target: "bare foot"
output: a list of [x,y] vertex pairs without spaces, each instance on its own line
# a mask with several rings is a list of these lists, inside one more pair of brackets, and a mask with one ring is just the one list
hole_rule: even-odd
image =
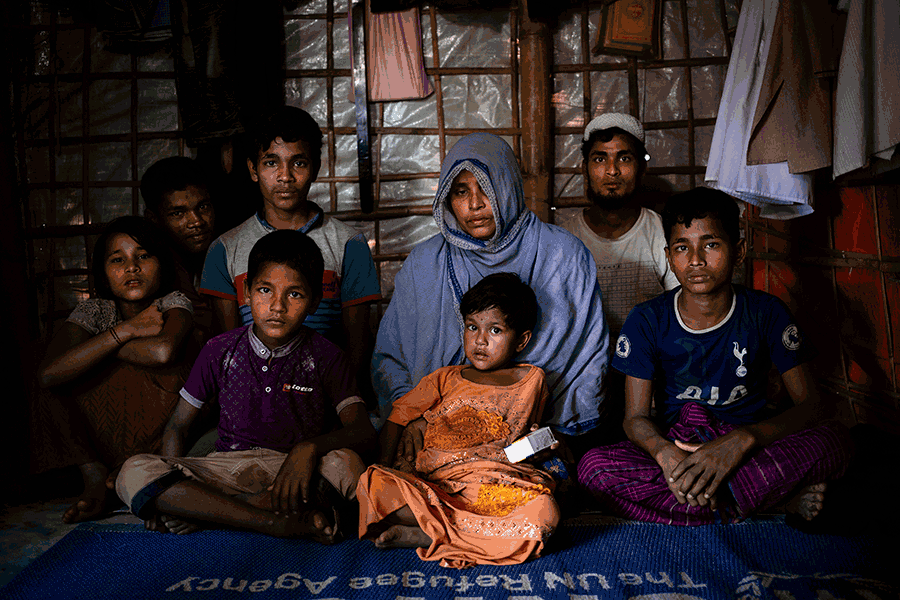
[[115,492],[115,486],[118,475],[121,470],[121,466],[110,472],[106,478],[105,483],[107,489],[111,491]]
[[320,543],[329,545],[338,541],[338,529],[336,525],[332,525],[320,510],[308,510],[298,513],[291,513],[280,515],[274,515],[272,534],[278,537],[301,538],[311,539]]
[[96,462],[78,466],[84,481],[84,491],[80,499],[68,508],[64,513],[62,519],[66,523],[77,523],[95,519],[106,513],[112,502],[108,497],[109,491],[106,484],[108,470],[105,465]]
[[170,533],[182,535],[199,531],[205,528],[198,522],[164,514],[159,514],[145,520],[145,528],[150,531],[155,531],[161,533]]
[[826,485],[824,482],[807,486],[799,490],[797,494],[789,500],[786,506],[786,512],[797,514],[809,521],[815,518],[823,508],[825,495]]
[[426,548],[430,546],[432,542],[431,538],[418,526],[396,525],[392,525],[374,540],[375,546],[382,549],[399,548]]
[[[333,544],[340,540],[340,522],[337,510],[333,511],[334,520],[332,524],[321,510],[313,508],[309,508],[296,513],[275,514],[273,524],[274,528],[273,535],[280,537],[298,537],[311,539],[327,545]],[[253,507],[268,511],[273,511],[271,489],[256,493],[246,493],[235,496]]]
[[63,522],[70,524],[93,520],[103,515],[107,512],[107,508],[108,504],[104,498],[93,498],[88,497],[80,499],[65,511],[62,518]]

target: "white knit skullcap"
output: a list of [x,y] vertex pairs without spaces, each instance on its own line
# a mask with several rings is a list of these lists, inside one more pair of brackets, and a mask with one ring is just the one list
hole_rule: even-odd
[[644,145],[644,133],[642,125],[637,119],[630,115],[622,113],[605,113],[598,116],[591,121],[584,130],[583,141],[588,141],[591,135],[594,131],[612,128],[618,128],[633,135]]

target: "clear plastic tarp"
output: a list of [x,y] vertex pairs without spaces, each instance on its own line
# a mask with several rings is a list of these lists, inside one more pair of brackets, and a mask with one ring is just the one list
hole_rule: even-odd
[[[135,184],[149,165],[162,157],[193,152],[172,136],[179,128],[173,59],[164,50],[136,57],[106,51],[101,34],[77,28],[59,28],[53,41],[48,30],[29,34],[34,53],[20,60],[25,82],[17,88],[24,139],[46,143],[26,145],[22,175],[34,189],[27,194],[24,214],[28,228],[99,223],[134,211]],[[562,204],[552,217],[558,222],[572,217],[584,196],[579,131],[588,119],[604,111],[629,112],[629,64],[636,64],[638,117],[648,123],[647,140],[651,168],[676,169],[680,173],[660,173],[657,180],[677,191],[692,185],[684,168],[704,166],[714,128],[710,123],[687,128],[689,105],[694,119],[715,119],[726,68],[727,44],[725,27],[736,26],[739,0],[670,0],[663,2],[662,59],[649,68],[621,57],[592,54],[602,9],[596,4],[562,13],[553,32],[552,123],[558,131],[552,141],[555,164],[552,204]],[[511,37],[517,15],[509,10],[480,10],[466,13],[434,11],[426,4],[420,8],[424,61],[440,91],[424,99],[371,104],[370,123],[375,127],[416,129],[410,133],[392,131],[372,136],[373,163],[379,184],[375,217],[350,223],[366,234],[375,253],[385,297],[390,295],[402,254],[438,231],[429,215],[394,216],[402,207],[428,207],[435,191],[442,156],[459,137],[459,132],[438,133],[443,129],[512,129],[528,127],[528,116],[514,111],[515,44]],[[330,131],[319,181],[312,188],[311,199],[330,211],[358,211],[355,111],[352,98],[347,0],[300,0],[285,10],[285,102],[307,109],[325,129],[330,122],[338,131]],[[87,267],[87,238],[77,237],[53,240],[37,237],[30,242],[35,273]],[[53,285],[42,292],[45,304],[52,296],[55,309],[71,308],[86,292],[85,277],[53,276]],[[33,2],[31,20],[36,27],[55,19],[69,25],[73,19]],[[88,92],[73,76],[82,74],[86,55],[90,59]],[[110,136],[99,143],[68,143],[84,136]],[[45,80],[54,73],[62,76],[52,88]],[[519,148],[517,135],[506,135],[515,150]],[[682,59],[699,59],[690,64],[665,64]],[[127,74],[136,66],[136,85]],[[329,23],[329,2],[337,16]],[[382,219],[377,211],[394,211]],[[46,144],[52,133],[55,148]]]

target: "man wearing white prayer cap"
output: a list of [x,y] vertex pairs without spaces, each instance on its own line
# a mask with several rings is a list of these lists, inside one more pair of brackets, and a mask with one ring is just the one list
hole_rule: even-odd
[[[650,158],[644,144],[645,137],[642,125],[635,117],[621,113],[604,113],[593,119],[585,128],[582,142],[583,170],[591,205],[569,221],[561,224],[584,243],[595,259],[604,312],[610,329],[610,341],[616,339],[627,315],[634,306],[677,286],[678,282],[668,265],[665,254],[666,241],[660,215],[641,204],[641,181]],[[624,398],[624,380],[611,373],[607,379],[608,399]]]

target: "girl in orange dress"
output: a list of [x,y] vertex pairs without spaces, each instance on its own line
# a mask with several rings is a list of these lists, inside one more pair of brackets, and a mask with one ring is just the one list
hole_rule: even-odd
[[[372,539],[379,548],[415,547],[422,560],[438,560],[442,566],[462,568],[477,564],[516,565],[538,555],[559,521],[559,510],[553,496],[554,482],[549,474],[527,463],[509,463],[503,449],[539,424],[548,396],[543,370],[532,365],[512,363],[515,356],[527,346],[536,321],[537,305],[534,292],[513,273],[497,273],[484,278],[464,295],[459,307],[464,323],[464,351],[471,364],[443,367],[423,378],[415,388],[396,401],[381,433],[381,463],[370,466],[359,482],[357,493],[360,506],[360,539]],[[423,450],[416,456],[414,475],[390,467],[401,435],[408,423],[423,416],[427,422]]]

